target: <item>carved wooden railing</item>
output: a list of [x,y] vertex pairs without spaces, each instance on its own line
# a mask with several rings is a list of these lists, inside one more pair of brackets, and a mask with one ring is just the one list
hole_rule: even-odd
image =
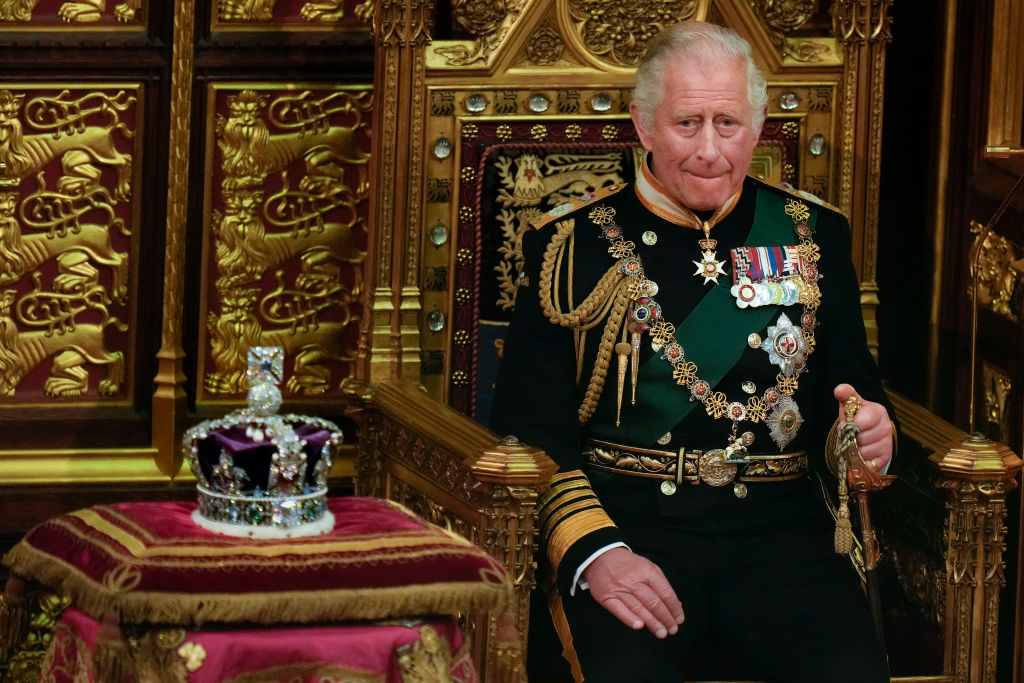
[[464,616],[467,635],[473,639],[474,657],[483,682],[526,681],[525,659],[530,593],[534,583],[536,536],[536,500],[558,466],[540,450],[518,444],[514,439],[502,439],[406,381],[386,380],[356,393],[361,400],[351,414],[359,424],[360,433],[356,485],[356,494],[382,497],[402,502],[429,520],[458,533],[487,550],[507,568],[514,582],[514,600],[508,611]]
[[[882,528],[882,540],[903,590],[920,608],[919,616],[943,633],[943,676],[926,679],[987,683],[996,682],[997,629],[1000,591],[1005,584],[1004,570],[1006,495],[1016,487],[1022,461],[1005,446],[976,435],[971,436],[901,395],[889,392],[901,425],[904,453],[899,470],[903,491],[897,488],[888,504],[898,506],[900,520],[889,514],[890,529]],[[912,547],[899,537],[899,527],[911,530]],[[908,508],[903,505],[916,497],[918,502]]]

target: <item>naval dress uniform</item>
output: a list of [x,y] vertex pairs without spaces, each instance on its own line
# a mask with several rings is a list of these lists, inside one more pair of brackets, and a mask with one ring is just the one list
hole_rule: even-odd
[[[889,406],[866,342],[847,221],[841,214],[803,194],[747,177],[737,195],[715,214],[694,214],[672,202],[645,163],[636,182],[593,192],[550,211],[522,240],[525,260],[497,383],[492,422],[496,430],[545,449],[561,468],[539,504],[542,565],[561,601],[556,620],[564,619],[586,681],[672,681],[698,678],[728,661],[745,674],[775,681],[888,681],[884,651],[874,635],[864,593],[849,560],[833,551],[833,522],[808,471],[824,470],[824,441],[839,412],[832,388],[845,381],[864,398]],[[659,640],[645,630],[633,631],[600,606],[579,581],[578,569],[595,551],[620,543],[658,564],[679,596],[686,618],[678,633]]]

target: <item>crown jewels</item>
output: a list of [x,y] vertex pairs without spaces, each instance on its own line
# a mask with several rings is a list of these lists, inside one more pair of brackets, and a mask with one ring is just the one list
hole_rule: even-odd
[[247,406],[218,419],[205,421],[187,430],[183,438],[183,447],[197,481],[198,503],[193,518],[201,527],[223,534],[266,538],[303,536],[327,532],[333,528],[334,518],[327,509],[327,476],[343,437],[336,424],[323,419],[293,414],[277,415],[282,399],[278,385],[283,374],[283,350],[279,347],[254,347],[249,350],[247,376],[250,386]]

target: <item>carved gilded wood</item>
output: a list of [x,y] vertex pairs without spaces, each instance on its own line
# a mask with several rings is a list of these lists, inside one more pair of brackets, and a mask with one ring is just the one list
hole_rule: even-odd
[[360,425],[359,457],[356,482],[357,493],[399,500],[433,522],[462,534],[500,560],[512,577],[515,590],[514,602],[507,611],[463,615],[464,632],[472,641],[481,681],[525,681],[525,646],[529,628],[529,601],[534,582],[534,555],[536,543],[536,500],[557,466],[539,450],[510,442],[497,443],[496,437],[462,415],[436,401],[410,383],[388,380],[359,395],[361,405],[353,412]]
[[186,403],[183,362],[185,356],[181,327],[184,294],[185,242],[189,193],[189,177],[191,138],[192,83],[194,68],[193,45],[195,29],[194,22],[195,7],[194,0],[174,0],[175,16],[172,56],[171,91],[171,122],[168,165],[167,217],[165,228],[164,287],[163,291],[160,347],[157,353],[158,364],[152,403],[153,425],[152,445],[156,452],[156,464],[162,474],[173,477],[178,473],[183,457],[178,442],[183,426]]
[[141,32],[145,30],[149,8],[148,0],[126,0],[117,3],[104,0],[62,0],[57,3],[45,2],[41,0],[6,0],[0,3],[0,30],[18,32],[34,31],[59,32]]
[[247,390],[245,353],[250,346],[280,346],[285,349],[286,367],[284,393],[291,396],[338,396],[341,381],[352,374],[363,285],[362,265],[366,255],[367,226],[370,89],[365,86],[304,86],[300,84],[217,84],[210,87],[206,171],[211,186],[207,199],[202,320],[208,321],[202,334],[199,364],[200,401],[238,396]]
[[67,406],[126,403],[134,353],[134,244],[138,230],[137,167],[140,161],[141,85],[7,84],[0,92],[0,122],[4,141],[0,161],[0,409],[32,403]]
[[245,32],[275,30],[311,32],[337,32],[341,30],[355,33],[366,30],[374,8],[374,0],[258,0],[254,2],[235,0],[214,0],[211,4],[210,26],[215,31]]

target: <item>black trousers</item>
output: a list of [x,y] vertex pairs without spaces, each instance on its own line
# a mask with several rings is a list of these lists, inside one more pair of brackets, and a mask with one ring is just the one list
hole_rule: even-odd
[[[627,537],[632,550],[658,563],[680,598],[686,618],[678,633],[660,641],[646,630],[634,631],[621,623],[594,600],[588,591],[577,590],[575,597],[563,596],[563,606],[573,637],[573,644],[587,682],[620,682],[700,680],[710,676],[744,677],[783,683],[872,683],[890,680],[885,653],[874,632],[867,601],[858,578],[848,559],[834,553],[831,526],[821,507],[811,513],[793,516],[780,525],[736,524],[734,520],[696,530],[685,520],[657,518],[624,510],[608,511]],[[544,681],[544,676],[532,672],[531,681]]]

